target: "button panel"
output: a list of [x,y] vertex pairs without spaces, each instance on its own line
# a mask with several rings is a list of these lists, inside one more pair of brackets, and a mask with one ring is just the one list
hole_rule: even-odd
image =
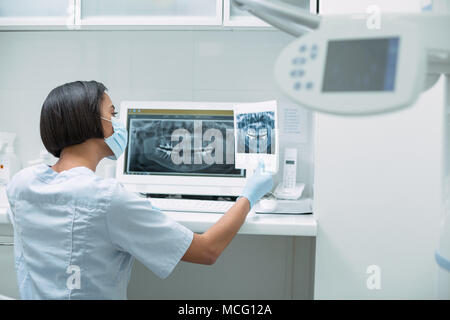
[[[293,84],[292,88],[297,91],[299,91],[303,88],[307,90],[312,90],[314,87],[314,82],[307,78],[307,67],[309,63],[313,63],[318,56],[319,49],[317,43],[310,44],[312,45],[305,44],[301,44],[298,49],[299,54],[292,58],[292,68],[290,71],[290,77],[292,78]],[[305,82],[298,81],[298,77],[299,78],[306,76]],[[297,68],[301,65],[306,67],[303,69]]]
[[296,70],[292,70],[290,74],[292,78],[293,77],[301,77],[305,74],[304,70],[300,69]]
[[301,65],[305,64],[306,60],[306,58],[302,57],[297,57],[293,59],[293,64],[296,65]]

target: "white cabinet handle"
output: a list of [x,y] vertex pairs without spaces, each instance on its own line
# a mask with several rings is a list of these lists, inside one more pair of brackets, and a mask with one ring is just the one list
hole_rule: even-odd
[[15,243],[9,242],[0,242],[0,246],[13,246],[14,244]]

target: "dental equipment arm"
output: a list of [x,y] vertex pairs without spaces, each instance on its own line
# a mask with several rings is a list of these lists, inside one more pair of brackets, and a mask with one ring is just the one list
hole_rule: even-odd
[[295,37],[298,37],[303,35],[311,31],[312,30],[308,28],[294,23],[288,22],[286,22],[280,19],[273,17],[268,14],[258,11],[256,12],[250,9],[248,11],[257,17],[269,24]]
[[[234,5],[238,7],[239,9],[248,11],[254,15],[264,20],[270,24],[273,19],[276,19],[276,25],[273,26],[281,29],[285,28],[290,29],[292,24],[297,24],[309,29],[317,29],[319,26],[321,21],[321,17],[314,15],[312,15],[307,11],[290,4],[284,3],[280,1],[258,0],[233,0]],[[283,26],[283,23],[287,23],[287,26]]]

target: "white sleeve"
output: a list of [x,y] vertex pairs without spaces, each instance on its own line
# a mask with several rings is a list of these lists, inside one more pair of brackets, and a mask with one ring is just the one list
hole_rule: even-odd
[[106,215],[107,227],[112,241],[120,250],[127,251],[161,278],[165,278],[169,275],[188,249],[193,239],[193,232],[170,218],[159,210],[152,207],[150,201],[124,189],[118,182],[114,188],[111,205]]

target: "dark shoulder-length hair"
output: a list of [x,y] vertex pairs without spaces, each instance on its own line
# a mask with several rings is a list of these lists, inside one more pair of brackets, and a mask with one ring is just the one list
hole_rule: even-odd
[[43,143],[48,152],[59,158],[62,150],[66,147],[82,143],[91,138],[104,138],[100,116],[100,108],[103,95],[107,89],[102,83],[95,81],[75,81],[57,87],[51,91],[45,100],[41,111],[40,122],[40,134]]

